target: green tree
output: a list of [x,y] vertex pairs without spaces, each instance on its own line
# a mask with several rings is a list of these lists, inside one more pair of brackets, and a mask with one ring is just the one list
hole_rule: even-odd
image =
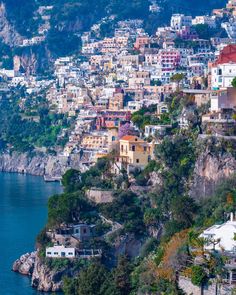
[[236,76],[232,81],[232,83],[231,83],[234,88],[236,88]]
[[170,78],[172,82],[176,82],[177,84],[177,89],[179,92],[180,86],[180,82],[185,78],[185,74],[181,73],[177,73],[175,74]]
[[194,285],[199,286],[203,286],[207,281],[207,275],[204,268],[202,266],[198,265],[193,265],[191,269],[192,272],[191,281]]
[[118,258],[118,263],[117,267],[114,272],[114,284],[116,288],[118,291],[117,295],[126,295],[130,293],[132,288],[131,287],[131,277],[130,277],[132,269],[131,265],[129,261],[126,256],[122,256]]
[[84,269],[79,273],[78,280],[78,289],[77,294],[80,295],[104,295],[102,291],[103,289],[102,287],[106,280],[109,275],[108,271],[102,264],[98,263],[92,263],[90,266]]
[[71,170],[66,171],[62,178],[62,185],[63,185],[66,192],[73,192],[77,190],[81,187],[81,175],[80,171],[73,169],[69,169]]

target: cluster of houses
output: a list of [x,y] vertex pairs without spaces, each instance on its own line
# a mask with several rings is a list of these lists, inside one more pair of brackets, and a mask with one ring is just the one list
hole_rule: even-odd
[[[172,15],[169,26],[158,27],[155,34],[151,36],[143,29],[143,21],[138,19],[128,20],[118,22],[110,38],[98,38],[96,33],[102,23],[112,20],[113,16],[101,20],[100,24],[95,24],[90,30],[82,35],[82,48],[80,56],[67,56],[58,58],[54,64],[54,78],[46,80],[39,79],[33,76],[20,73],[19,60],[15,56],[14,63],[14,70],[0,69],[0,75],[7,78],[8,85],[2,89],[3,94],[8,93],[10,87],[25,86],[30,95],[44,90],[52,111],[75,118],[75,123],[69,135],[69,140],[62,152],[62,156],[69,157],[74,154],[81,154],[81,170],[85,170],[96,162],[100,158],[114,150],[117,150],[117,164],[114,168],[115,173],[125,167],[130,171],[135,167],[142,169],[153,156],[153,146],[158,143],[155,134],[163,134],[171,127],[173,122],[164,125],[160,122],[144,125],[142,132],[131,121],[132,114],[145,107],[156,105],[158,110],[152,115],[157,119],[161,114],[169,112],[165,100],[176,91],[180,91],[198,106],[209,105],[209,113],[203,115],[201,119],[205,134],[235,135],[235,118],[236,92],[232,86],[232,82],[236,75],[236,40],[232,34],[236,8],[236,1],[229,0],[225,8],[213,10],[212,15],[201,15],[194,18],[190,15],[176,14]],[[197,28],[206,25],[210,29],[223,30],[226,36],[200,39]],[[41,18],[48,27],[53,6],[41,6],[35,17]],[[186,128],[190,126],[188,115],[183,112],[177,122],[180,128]],[[149,8],[151,13],[161,13],[160,7],[153,0]],[[132,131],[124,134],[130,136],[122,138],[120,130],[129,124]],[[127,151],[124,155],[124,140],[127,141]],[[46,31],[38,36],[44,38]],[[147,143],[147,139],[153,139]]]
[[[138,19],[119,21],[110,37],[102,38],[96,33],[102,24],[115,19],[111,16],[103,19],[82,35],[82,48],[80,56],[67,56],[58,58],[54,64],[54,77],[48,80],[21,73],[18,58],[14,58],[14,70],[0,69],[0,75],[8,81],[1,91],[5,96],[10,87],[25,86],[30,95],[44,90],[52,111],[75,118],[75,123],[70,131],[69,140],[62,152],[62,156],[69,157],[74,154],[79,154],[81,158],[81,171],[86,170],[99,159],[116,149],[116,165],[113,172],[116,173],[125,167],[128,171],[132,171],[133,167],[142,169],[152,159],[154,147],[158,142],[156,134],[165,134],[166,130],[171,128],[173,122],[164,124],[157,121],[161,114],[168,113],[166,98],[179,90],[199,107],[209,104],[209,113],[203,115],[201,119],[205,134],[235,135],[235,118],[236,92],[232,86],[232,82],[236,75],[236,40],[233,33],[236,7],[236,1],[229,0],[225,8],[213,10],[211,15],[201,15],[194,18],[190,15],[178,14],[172,14],[169,26],[158,27],[155,34],[150,36],[144,29],[143,21]],[[153,115],[156,123],[146,124],[141,131],[131,121],[132,114],[143,108],[156,105],[156,111]],[[42,27],[35,42],[41,42],[49,28],[52,6],[41,6],[34,17],[42,19]],[[226,36],[203,39],[199,37],[199,25],[215,30],[222,30]],[[180,128],[186,128],[190,127],[188,115],[183,112],[177,122]],[[161,9],[155,1],[151,1],[150,13],[161,13]],[[119,131],[128,126],[133,130],[123,133]],[[25,45],[32,41],[28,40]]]
[[[82,37],[82,51],[84,58],[68,57],[58,58],[55,63],[55,75],[56,79],[47,92],[47,98],[54,110],[77,118],[75,127],[64,150],[64,156],[69,156],[74,153],[81,153],[81,157],[84,159],[82,168],[89,167],[99,158],[111,152],[114,148],[118,150],[117,159],[117,166],[121,169],[124,163],[141,168],[145,166],[152,157],[154,141],[150,144],[141,142],[150,136],[154,138],[156,133],[162,133],[172,126],[152,125],[146,125],[142,134],[136,129],[136,136],[140,137],[134,144],[146,145],[145,150],[146,155],[145,162],[139,154],[139,147],[132,151],[134,138],[128,137],[130,150],[136,155],[132,158],[128,152],[129,159],[125,159],[121,148],[123,139],[119,136],[119,129],[126,124],[131,124],[131,117],[133,113],[151,105],[157,105],[156,117],[160,113],[169,112],[164,100],[177,90],[181,90],[183,94],[190,97],[198,107],[209,104],[209,113],[202,116],[205,133],[210,134],[234,135],[235,129],[235,122],[234,117],[236,93],[231,83],[236,75],[236,40],[225,30],[227,37],[221,38],[200,39],[197,34],[196,26],[201,25],[224,29],[222,25],[223,17],[214,10],[211,16],[198,16],[194,18],[181,14],[176,14],[172,16],[169,27],[158,27],[155,36],[149,36],[145,31],[141,20],[133,20],[119,21],[112,38],[96,39],[92,33],[94,28],[89,32],[84,33]],[[187,116],[183,113],[178,120],[180,128],[187,128],[189,124]],[[236,4],[230,0],[225,9],[233,14],[228,18],[235,17],[232,8]],[[183,78],[180,82],[174,78],[176,74],[181,74]]]
[[54,245],[46,248],[46,252],[45,254],[47,258],[66,258],[73,259],[78,258],[89,259],[95,257],[101,257],[102,252],[101,249],[86,248],[86,249],[80,248],[84,241],[89,241],[94,235],[94,226],[85,224],[78,224],[66,225],[62,224],[61,226],[55,229],[51,230],[47,232],[48,238],[49,236]]

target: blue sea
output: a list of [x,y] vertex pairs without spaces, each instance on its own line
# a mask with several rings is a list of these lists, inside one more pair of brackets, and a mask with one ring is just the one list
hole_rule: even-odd
[[45,183],[43,178],[16,174],[4,173],[0,173],[0,295],[36,295],[43,294],[31,288],[29,278],[18,274],[11,271],[13,262],[23,254],[35,250],[35,237],[45,224],[47,219],[47,202],[49,197],[54,194],[61,192],[61,188],[59,183]]

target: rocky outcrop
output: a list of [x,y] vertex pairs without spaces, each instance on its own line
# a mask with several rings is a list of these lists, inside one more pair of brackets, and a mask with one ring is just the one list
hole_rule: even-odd
[[33,287],[40,291],[48,292],[52,291],[52,292],[56,291],[60,291],[62,288],[63,280],[62,280],[64,276],[71,276],[71,275],[68,270],[56,271],[51,270],[51,269],[41,262],[38,256],[36,256],[33,273],[32,274],[32,278],[31,283],[32,287]]
[[26,153],[19,153],[13,152],[12,154],[8,153],[2,154],[0,156],[0,171],[7,172],[12,172],[29,174],[39,176],[43,176],[45,175],[52,178],[60,178],[64,174],[67,169],[72,168],[78,168],[79,164],[79,156],[74,156],[73,158],[69,158],[64,156],[54,156],[40,153],[36,153],[32,156]]
[[117,257],[120,255],[127,255],[130,257],[136,257],[140,255],[141,249],[144,242],[143,240],[136,239],[133,234],[129,235],[127,234],[123,236],[118,236],[115,240],[113,244],[115,251],[114,255]]
[[14,262],[12,270],[21,274],[26,275],[32,275],[34,268],[36,256],[36,252],[31,252],[33,253],[28,253],[23,255],[18,259]]
[[[197,200],[200,199],[211,196],[215,191],[218,185],[223,181],[233,175],[236,171],[236,160],[234,156],[229,152],[221,148],[221,150],[213,150],[209,147],[208,143],[204,141],[201,143],[205,145],[203,152],[201,152],[196,161],[194,170],[193,177],[190,189],[190,195]],[[217,147],[219,145],[219,141],[214,143],[214,147]]]
[[33,46],[21,47],[17,49],[16,53],[17,53],[14,57],[14,69],[23,71],[28,75],[34,75],[38,73],[45,72],[50,72],[50,70],[53,64],[53,58],[50,52],[46,47],[44,43],[41,44]]
[[4,154],[0,155],[0,171],[9,172],[25,173],[28,174],[40,176],[46,175],[55,176],[61,176],[64,171],[67,165],[66,161],[59,157],[38,154],[31,156],[26,153],[19,154],[15,152],[11,154]]
[[31,285],[39,291],[48,292],[62,291],[63,277],[66,276],[70,277],[76,274],[67,268],[59,271],[55,270],[49,268],[46,264],[42,263],[37,252],[32,252],[21,256],[20,258],[14,262],[12,270],[21,274],[31,276]]
[[22,38],[20,35],[15,29],[9,22],[7,18],[5,5],[2,2],[0,5],[0,39],[2,39],[4,43],[12,47],[20,45],[22,42]]

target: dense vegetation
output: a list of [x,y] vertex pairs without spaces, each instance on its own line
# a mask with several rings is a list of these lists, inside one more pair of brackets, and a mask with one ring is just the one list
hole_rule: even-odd
[[[60,131],[68,126],[67,118],[63,115],[49,113],[49,109],[44,94],[39,95],[34,99],[27,95],[23,87],[11,92],[10,97],[3,98],[0,102],[0,149],[3,150],[5,149],[19,151],[19,152],[32,151],[38,147],[55,148],[56,145],[62,145],[66,142],[66,138],[62,139],[58,138]],[[21,104],[19,105],[20,99],[21,97]]]

